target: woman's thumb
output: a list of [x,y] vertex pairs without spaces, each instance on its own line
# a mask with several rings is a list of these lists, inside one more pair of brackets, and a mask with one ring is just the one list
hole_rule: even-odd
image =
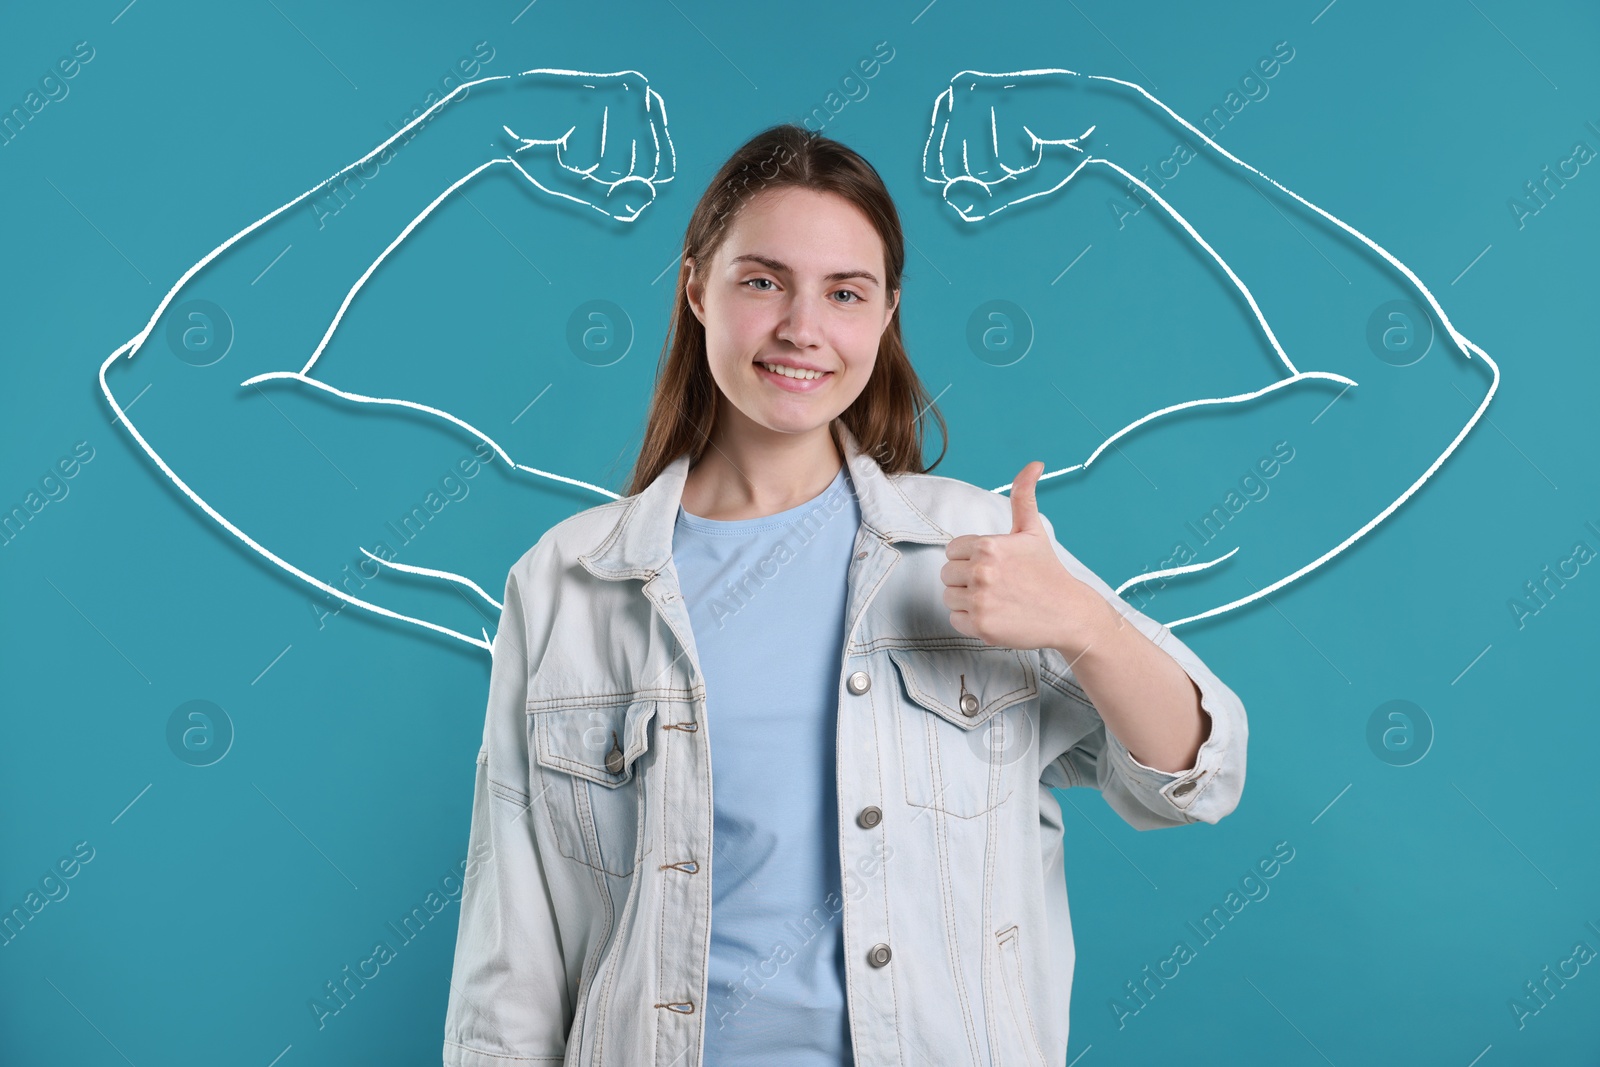
[[1010,495],[1012,504],[1013,524],[1012,534],[1042,529],[1036,502],[1036,483],[1045,466],[1039,461],[1030,461],[1014,479]]

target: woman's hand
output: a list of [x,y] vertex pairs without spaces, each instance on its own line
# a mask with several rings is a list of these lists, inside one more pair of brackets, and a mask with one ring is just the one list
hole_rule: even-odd
[[1015,477],[1011,492],[1013,530],[1005,535],[959,535],[946,545],[948,561],[939,573],[945,584],[944,602],[951,610],[951,624],[957,631],[996,646],[1025,649],[1056,648],[1072,663],[1095,641],[1119,627],[1115,609],[1098,592],[1072,575],[1057,556],[1037,511],[1035,487],[1045,464],[1033,460]]

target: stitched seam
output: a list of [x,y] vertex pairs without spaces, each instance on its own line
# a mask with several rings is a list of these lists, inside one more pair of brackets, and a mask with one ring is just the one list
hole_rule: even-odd
[[[641,810],[648,812],[645,803],[646,794],[644,775],[637,775],[633,787],[633,821],[636,836],[632,869],[626,877],[630,878],[629,889],[623,905],[621,922],[610,951],[612,958],[601,993],[599,1036],[597,1040],[596,1061],[603,1064],[603,1051],[609,1019],[610,999],[622,955],[620,943],[626,938],[631,930],[641,883],[647,869],[642,859],[651,851],[645,845],[648,838],[645,821],[641,816]],[[648,722],[659,709],[652,707],[650,715],[646,717],[645,731],[648,738]],[[641,752],[636,761],[645,755]]]
[[908,692],[914,700],[931,710],[941,713],[948,712],[958,726],[969,723],[975,726],[986,721],[999,711],[1033,694],[1035,688],[1028,683],[1026,665],[1017,655],[1018,665],[1023,669],[1023,684],[1019,687],[991,698],[988,707],[981,715],[967,716],[926,691],[917,682],[915,668],[909,668],[891,653],[890,657],[905,680]]
[[[543,806],[550,824],[552,836],[556,842],[558,849],[564,857],[575,862],[587,864],[585,858],[576,856],[568,851],[551,803],[548,799]],[[577,781],[569,776],[564,780],[559,780],[549,783],[547,790],[542,795],[565,788],[577,789]],[[573,804],[576,806],[576,797]]]
[[531,698],[526,701],[526,713],[530,715],[571,708],[585,708],[596,704],[622,706],[642,700],[674,700],[690,702],[704,695],[703,683],[688,689],[657,687],[612,692],[586,693],[549,697]]
[[530,798],[527,794],[489,778],[488,785],[491,793],[509,802],[525,807],[530,803]]
[[1070,747],[1068,750],[1055,758],[1050,765],[1059,767],[1061,773],[1067,784],[1059,788],[1069,789],[1078,787],[1079,779],[1068,758],[1072,750]]
[[[633,763],[628,764],[621,777],[612,776],[609,771],[601,771],[594,766],[556,753],[541,750],[537,754],[537,760],[541,765],[572,774],[608,788],[616,788],[633,780]],[[602,774],[606,777],[597,777]]]
[[1092,707],[1092,702],[1081,688],[1064,675],[1058,673],[1044,663],[1043,657],[1041,657],[1040,674],[1043,679],[1059,691],[1081,700]]
[[1027,994],[1026,984],[1021,969],[1020,939],[1018,939],[1014,970],[1017,976],[1017,985],[1019,997],[1023,1005],[1024,1015],[1027,1021],[1029,1033],[1026,1035],[1033,1045],[1033,1049],[1042,1067],[1046,1063],[1031,1007],[1031,1002]]
[[[906,805],[923,810],[941,812],[953,818],[968,820],[985,816],[995,807],[1009,799],[1012,793],[1007,792],[996,805],[992,805],[972,814],[963,814],[950,809],[937,802],[938,790],[930,786],[931,798],[927,801],[915,800],[911,794],[911,774],[903,775],[902,789]],[[917,765],[907,759],[904,737],[904,730],[911,727],[903,721],[908,717],[896,714],[896,743],[901,755],[901,766],[909,771]],[[934,765],[937,743],[935,738],[925,731],[925,738],[928,743],[930,779],[938,778],[942,781],[942,776],[935,774]],[[931,728],[934,721],[924,718],[924,724]]]
[[601,852],[593,806],[593,798],[590,792],[590,784],[585,781],[575,781],[573,785],[577,822],[584,847],[585,856],[592,860],[585,864],[597,870],[603,870],[604,854]]
[[[879,720],[876,702],[869,689],[871,713],[870,721],[874,740],[874,763],[877,774],[877,796],[884,796],[881,751],[882,747],[878,732]],[[898,995],[897,971],[889,975],[890,981],[891,1002],[894,1010],[893,1029],[896,1034],[900,1034]],[[889,914],[889,893],[888,888],[890,877],[885,867],[883,877],[885,889],[883,895],[884,930],[893,932]],[[898,1062],[904,1067],[904,1050],[901,1042],[897,1040],[895,1046]],[[878,831],[880,839],[887,843],[887,833],[884,822],[880,822]]]
[[[989,929],[992,922],[993,890],[998,829],[998,820],[991,814],[986,823],[984,877],[982,900],[982,929]],[[984,1007],[985,1036],[992,1054],[995,1047],[995,1013],[989,1009],[994,1002],[993,987],[993,966],[996,962],[988,944],[980,943],[981,989]],[[991,745],[989,749],[988,797],[992,800],[999,788],[1000,770],[995,747]],[[1002,719],[1001,751],[1004,744],[1004,728]]]
[[[622,877],[628,877],[632,872],[620,872],[612,871],[592,861],[587,854],[590,844],[598,850],[598,836],[593,819],[592,807],[588,802],[587,788],[583,783],[587,781],[579,776],[563,774],[563,779],[552,783],[546,792],[568,787],[573,791],[574,825],[578,828],[586,855],[575,855],[567,850],[558,826],[554,809],[548,800],[544,805],[558,849],[565,858],[591,869]],[[581,802],[577,794],[580,789],[586,791]]]
[[971,1008],[964,981],[964,974],[952,916],[951,881],[949,858],[948,827],[943,820],[935,816],[934,834],[938,858],[936,866],[939,872],[941,895],[941,911],[944,921],[944,931],[952,965],[952,977],[961,1009],[963,1023],[969,1043],[969,1049],[976,1064],[982,1061],[978,1046],[971,1016]]
[[[849,966],[847,961],[846,967],[845,993],[847,1004],[847,1026],[853,1047],[861,1044],[856,1037],[856,1021],[863,1017],[857,1002],[857,991],[848,978]],[[846,960],[851,961],[855,959],[854,946],[856,942],[854,927],[851,922],[850,910],[847,906],[841,910],[841,941]],[[846,717],[843,711],[845,704],[841,704],[841,710],[837,720],[835,744],[836,754],[834,769],[837,792],[839,762],[837,752]],[[876,714],[876,702],[870,687],[866,693],[869,724],[875,724]],[[840,832],[838,847],[842,873],[849,869],[845,861],[845,835]],[[847,652],[844,657],[845,663],[850,662]],[[882,797],[881,787],[875,795]],[[882,838],[881,829],[875,836]],[[883,878],[887,881],[886,871]],[[893,984],[891,975],[891,992]]]
[[[705,1007],[707,984],[709,980],[709,964],[711,916],[712,904],[709,880],[701,896],[704,902],[702,909],[702,929],[707,931],[701,961],[701,972],[703,980],[697,992],[703,1019]],[[707,818],[714,818],[710,767],[709,734],[705,734],[705,749],[706,773],[699,776],[704,781],[703,796]],[[703,1060],[703,1020],[700,1026],[695,1028],[691,1036],[691,1041],[700,1040],[700,1048],[691,1047],[696,1063]],[[708,855],[706,869],[708,873],[715,862],[714,856]],[[714,834],[714,823],[711,829]]]
[[[609,550],[621,537],[628,523],[639,505],[639,496],[634,496],[623,502],[611,505],[602,505],[602,509],[621,508],[622,513],[603,542],[597,547],[578,557],[579,561],[595,561]],[[606,573],[618,573],[609,571]]]
[[[630,915],[628,904],[636,895],[641,877],[630,877],[629,890],[622,909],[622,917],[608,950],[611,959],[601,988],[598,1015],[596,1046],[594,1059],[596,1063],[605,1063],[603,1052],[610,1021],[609,1013],[610,997],[621,956],[620,943],[626,935]],[[636,842],[635,871],[639,869],[637,848],[640,843]],[[640,834],[640,842],[644,837]]]
[[[1027,1020],[1028,1033],[1020,1035],[1026,1042],[1031,1042],[1032,1048],[1038,1062],[1042,1065],[1046,1062],[1038,1036],[1021,968],[1020,939],[1018,926],[1014,923],[1008,930],[1010,934],[1001,938],[1000,945],[1002,951],[1009,942],[1012,946],[1013,963],[1010,970],[1015,979],[1018,1000],[1022,1003],[1023,1015]],[[1011,1006],[1014,1020],[1019,1023],[1023,1020],[1016,1018],[1016,1006],[1013,1002]]]
[[885,559],[883,568],[876,581],[870,589],[861,594],[858,601],[862,606],[855,617],[846,621],[852,638],[868,608],[873,602],[879,589],[885,584],[902,554],[889,543],[884,542],[884,548],[889,554]]
[[[581,978],[577,998],[580,1007],[573,1024],[574,1031],[581,1034],[590,1029],[588,1025],[588,1002],[592,993],[593,980],[598,968],[603,953],[592,951],[588,954]],[[611,936],[615,917],[615,906],[605,872],[592,865],[585,864],[591,868],[591,876],[597,887],[599,896],[604,905],[604,925],[597,940],[600,945],[605,945]],[[604,1019],[602,1014],[599,1028],[601,1032],[597,1038],[597,1053],[598,1042],[603,1040],[603,1027]]]
[[[1187,809],[1181,806],[1170,795],[1167,785],[1152,788],[1155,795],[1166,807],[1171,815],[1186,824],[1198,821],[1196,817],[1190,814]],[[1135,777],[1130,782],[1134,785],[1143,785],[1142,779]],[[1197,800],[1201,794],[1197,792],[1205,787],[1197,787],[1197,791],[1193,794],[1193,799]],[[1170,785],[1175,785],[1188,779],[1179,778],[1174,780]],[[1135,789],[1135,796],[1139,797],[1139,791]]]
[[[1174,786],[1184,781],[1198,781],[1199,783],[1190,796],[1189,807],[1191,807],[1203,797],[1217,779],[1217,773],[1213,770],[1202,776],[1175,779],[1170,784]],[[1198,818],[1190,814],[1186,808],[1180,806],[1165,791],[1166,785],[1156,789],[1157,794],[1189,823],[1198,822]],[[1219,762],[1224,762],[1227,754],[1227,748],[1225,743],[1218,748],[1217,758]],[[1108,737],[1108,747],[1110,742]]]
[[[658,880],[660,900],[660,911],[657,933],[658,937],[657,956],[657,980],[656,987],[658,991],[665,985],[665,971],[667,958],[665,936],[668,925],[667,901],[671,885],[670,878],[662,878]],[[672,763],[673,754],[671,745],[664,745],[662,749],[662,779],[664,795],[675,778]],[[656,1024],[655,1059],[659,1066],[665,1047],[661,1032],[664,1026],[664,1017],[656,1012]],[[661,812],[661,840],[667,842],[665,815],[668,797],[664,796],[662,802],[656,806]]]
[[899,486],[897,480],[884,474],[883,481],[893,492],[897,494],[905,506],[935,530],[939,536],[947,536],[948,532],[930,519],[910,498]]
[[[1094,705],[1082,689],[1044,664],[1041,656],[1040,676],[1055,689],[1079,700],[1093,710]],[[1203,777],[1189,801],[1190,808],[1210,789],[1217,776],[1214,771]],[[1170,796],[1157,789],[1157,794],[1190,823],[1200,821],[1184,808],[1179,806]],[[1228,754],[1228,742],[1220,742],[1217,752],[1217,762],[1225,762]],[[1215,729],[1215,715],[1203,705],[1204,695],[1202,692],[1202,707],[1206,714],[1213,719],[1213,729]],[[1175,783],[1191,779],[1178,778]],[[1209,736],[1205,744],[1212,743]]]
[[485,1056],[508,1061],[532,1063],[545,1062],[560,1064],[564,1061],[564,1055],[546,1055],[522,1056],[497,1053],[467,1045],[453,1040],[446,1039],[444,1043],[446,1047],[455,1048],[479,1056]]
[[989,645],[976,638],[954,637],[912,638],[892,637],[879,637],[857,648],[864,653],[872,652],[884,648],[904,648],[914,650],[945,650],[952,649],[981,651],[994,650],[1001,646]]
[[[903,782],[906,804],[920,809],[942,812],[956,818],[967,820],[984,817],[1011,797],[1009,791],[996,802],[984,805],[979,811],[970,814],[952,810],[939,800],[944,791],[937,786],[931,787],[930,799],[925,802],[912,798],[909,773]],[[942,783],[942,765],[936,726],[932,720],[924,720],[924,738],[927,748],[930,780]],[[896,737],[901,756],[901,765],[909,771],[916,765],[907,759],[904,740],[905,716],[896,715]],[[972,721],[975,726],[989,721],[998,712],[992,712]],[[896,673],[909,681],[909,673],[899,671],[897,663]],[[914,695],[920,692],[908,684],[906,689]],[[895,700],[895,708],[899,709],[899,701]],[[964,729],[958,723],[956,729]]]

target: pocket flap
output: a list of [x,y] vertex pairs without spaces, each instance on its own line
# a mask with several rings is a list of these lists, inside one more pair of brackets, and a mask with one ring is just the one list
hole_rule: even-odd
[[996,647],[905,648],[892,646],[887,652],[898,669],[909,699],[965,730],[975,728],[1002,709],[1038,695],[1037,675],[1021,650]]
[[606,787],[616,787],[633,780],[635,761],[649,748],[649,729],[659,702],[651,698],[623,702],[599,703],[529,713],[536,759],[542,766],[578,776]]

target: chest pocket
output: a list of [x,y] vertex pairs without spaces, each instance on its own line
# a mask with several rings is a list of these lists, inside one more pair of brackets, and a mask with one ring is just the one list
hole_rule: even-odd
[[887,650],[902,684],[896,717],[907,803],[970,819],[1004,802],[1014,787],[1014,776],[1004,771],[1030,754],[1037,738],[1038,692],[1037,671],[1028,654],[1018,649],[986,647],[893,647]]
[[588,698],[588,703],[529,712],[530,750],[534,758],[532,789],[534,815],[543,819],[544,827],[563,857],[621,878],[632,874],[641,855],[650,853],[649,835],[642,832],[647,823],[645,772],[649,764],[651,724],[659,707],[655,699]]

